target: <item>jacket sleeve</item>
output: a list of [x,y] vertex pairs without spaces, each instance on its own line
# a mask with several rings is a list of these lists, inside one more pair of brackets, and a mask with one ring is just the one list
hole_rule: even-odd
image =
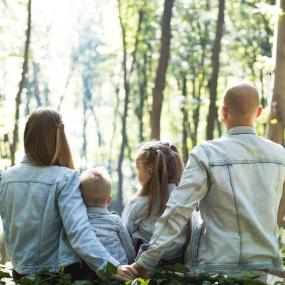
[[131,263],[134,261],[135,257],[135,250],[133,246],[131,238],[129,233],[125,226],[123,225],[121,221],[118,221],[119,235],[120,240],[123,247],[126,253],[129,263]]
[[187,224],[197,203],[207,194],[208,188],[208,179],[207,162],[208,160],[205,152],[200,146],[196,146],[193,150],[187,163],[186,167],[182,176],[180,184],[171,194],[165,210],[162,216],[157,221],[155,225],[155,229],[152,237],[150,241],[150,245],[148,250],[142,253],[136,262],[150,271],[153,271],[157,265],[163,253],[167,251],[167,249],[180,234],[185,225]]
[[281,195],[281,199],[279,204],[277,218],[278,226],[281,227],[282,225],[283,220],[285,213],[285,182],[283,185],[283,190]]
[[139,208],[136,202],[137,200],[135,197],[132,201],[128,202],[128,203],[124,209],[123,213],[122,214],[122,219],[123,223],[126,227],[130,235],[132,236],[133,232],[134,232],[137,230],[138,226],[138,222],[139,216],[137,212]]
[[59,185],[58,205],[63,224],[68,238],[74,251],[86,262],[88,266],[94,270],[103,270],[108,262],[112,263],[114,266],[118,266],[119,262],[112,257],[98,239],[95,233],[90,226],[85,205],[84,204],[79,187],[80,183],[78,175],[75,171],[73,171],[66,174],[64,178]]

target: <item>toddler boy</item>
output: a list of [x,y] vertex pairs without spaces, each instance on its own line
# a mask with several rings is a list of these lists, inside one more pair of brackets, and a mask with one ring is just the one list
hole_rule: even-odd
[[123,224],[120,217],[116,214],[112,213],[107,208],[111,202],[111,179],[107,172],[102,168],[93,168],[82,173],[80,177],[80,186],[83,199],[86,206],[90,223],[100,241],[111,255],[113,257],[122,264],[132,263],[135,257],[135,253],[129,233]]

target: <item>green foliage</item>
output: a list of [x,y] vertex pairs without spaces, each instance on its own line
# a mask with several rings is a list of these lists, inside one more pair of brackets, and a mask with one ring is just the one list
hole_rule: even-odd
[[[246,272],[241,274],[227,275],[218,274],[214,275],[201,274],[197,275],[190,275],[187,269],[184,265],[180,264],[171,265],[160,267],[155,271],[151,279],[138,278],[132,281],[122,282],[113,279],[113,275],[116,274],[116,267],[109,263],[105,271],[100,273],[99,272],[100,279],[92,282],[89,280],[73,280],[71,276],[62,272],[55,273],[44,270],[38,273],[27,276],[18,281],[17,284],[28,285],[52,285],[56,284],[63,285],[135,285],[184,285],[188,284],[195,285],[259,285],[264,284],[257,280],[261,272]],[[0,268],[0,284],[15,284],[5,267],[1,265]]]

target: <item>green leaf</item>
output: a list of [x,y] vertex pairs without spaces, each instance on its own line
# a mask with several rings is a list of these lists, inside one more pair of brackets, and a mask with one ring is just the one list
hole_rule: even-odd
[[93,283],[91,281],[85,280],[77,280],[73,282],[72,285],[92,285]]
[[11,278],[10,274],[8,272],[4,271],[1,270],[0,273],[0,279],[5,278]]
[[36,280],[36,276],[34,275],[30,275],[26,276],[22,278],[20,278],[22,279],[16,282],[19,284],[26,285],[35,284]]
[[184,273],[189,272],[188,268],[183,264],[179,263],[177,263],[173,265],[167,265],[163,266],[163,270],[164,269],[168,271],[175,272]]

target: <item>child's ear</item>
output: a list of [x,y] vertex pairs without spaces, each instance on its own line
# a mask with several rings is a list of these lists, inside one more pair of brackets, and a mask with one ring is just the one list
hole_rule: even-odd
[[255,114],[256,118],[259,118],[262,113],[263,109],[261,106],[259,106],[256,112],[256,116]]
[[153,174],[153,170],[150,166],[148,169],[149,174]]
[[111,204],[112,200],[112,196],[109,196],[108,200],[107,201],[107,205],[109,206]]

